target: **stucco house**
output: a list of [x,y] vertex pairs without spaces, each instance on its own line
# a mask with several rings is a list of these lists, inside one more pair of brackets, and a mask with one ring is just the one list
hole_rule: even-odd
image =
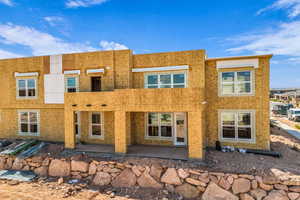
[[34,138],[47,141],[64,142],[66,148],[76,148],[78,140],[89,144],[107,144],[113,145],[115,153],[126,153],[133,145],[178,146],[186,149],[188,158],[199,159],[203,158],[206,146],[215,146],[216,141],[220,141],[222,145],[226,145],[254,149],[269,150],[269,61],[272,55],[267,55],[220,58],[206,58],[205,50],[199,50],[146,54],[135,54],[130,50],[116,50],[33,57],[0,60],[0,138]]

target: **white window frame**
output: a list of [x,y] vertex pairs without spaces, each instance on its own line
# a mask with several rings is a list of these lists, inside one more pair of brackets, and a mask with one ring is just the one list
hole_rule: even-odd
[[[89,138],[100,139],[104,139],[104,113],[102,112],[89,112]],[[101,126],[101,136],[97,136],[92,134],[92,126],[95,125]],[[92,121],[92,114],[95,113],[100,114],[100,124],[93,124]]]
[[[220,96],[224,97],[229,96],[251,96],[255,95],[255,74],[253,70],[242,70],[240,71],[225,71],[219,72],[219,92],[218,91],[219,95]],[[239,93],[238,90],[238,84],[240,84],[241,83],[250,83],[250,92],[248,93]],[[237,73],[239,72],[250,72],[250,81],[238,81],[237,78]],[[234,81],[230,82],[223,83],[222,80],[222,74],[225,73],[234,73]],[[230,84],[230,83],[234,85],[234,93],[230,94],[223,94],[223,85]]]
[[[38,110],[18,110],[18,135],[23,136],[40,136],[40,111]],[[35,112],[37,115],[37,133],[27,132],[22,132],[21,129],[21,114],[24,113],[28,113],[28,129],[30,132],[30,117],[29,113],[31,112]]]
[[[16,78],[16,95],[17,99],[37,99],[38,97],[38,87],[37,82],[38,82],[36,77],[29,77],[25,78]],[[34,89],[32,88],[28,88],[28,80],[34,80],[35,84],[35,96],[28,96],[28,89]],[[25,86],[26,96],[19,96],[19,80],[24,80],[25,82]]]
[[[247,143],[256,143],[256,131],[255,129],[256,125],[255,118],[256,120],[255,110],[218,110],[218,116],[219,134],[219,140],[222,142],[228,142]],[[235,138],[224,138],[223,135],[222,114],[224,113],[230,113],[235,115],[235,124],[233,125],[231,125],[235,127]],[[247,127],[251,128],[251,139],[239,139],[238,136],[238,128],[241,127]],[[250,125],[238,125],[238,114],[241,113],[250,113],[251,118],[250,119]]]
[[[159,86],[166,85],[170,85],[168,84],[160,84],[160,75],[171,75],[171,84],[170,82],[171,88],[174,88],[174,85],[183,85],[181,84],[177,84],[179,83],[174,84],[173,81],[173,76],[177,74],[184,74],[185,76],[184,88],[187,88],[188,86],[188,75],[187,71],[179,71],[177,72],[163,72],[149,73],[145,73],[144,78],[145,82],[144,80],[144,88],[149,88],[149,86],[155,86],[157,85],[159,89],[160,88],[162,88]],[[152,76],[150,75],[157,75],[158,77],[158,84],[152,84],[148,84],[148,76]],[[152,88],[150,89],[154,89],[156,88]]]
[[65,81],[64,80],[65,84],[65,92],[68,93],[68,89],[70,88],[74,88],[69,86],[68,85],[68,79],[71,78],[75,78],[75,84],[76,84],[75,86],[76,92],[79,92],[79,76],[77,75],[65,75],[65,79],[64,77]]
[[[170,112],[148,112],[146,113],[145,114],[145,139],[151,139],[166,140],[173,141],[174,139],[174,113]],[[162,127],[160,120],[160,115],[162,114],[171,114],[171,122],[172,136],[170,137],[161,136],[161,125]],[[149,125],[148,122],[148,114],[151,113],[157,113],[158,115],[158,136],[149,136],[148,131],[148,127],[152,125]]]

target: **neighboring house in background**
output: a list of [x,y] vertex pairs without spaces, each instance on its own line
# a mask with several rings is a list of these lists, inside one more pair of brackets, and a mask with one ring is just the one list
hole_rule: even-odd
[[300,90],[296,89],[298,90],[292,91],[291,91],[280,93],[275,93],[274,95],[274,99],[276,99],[278,101],[283,102],[281,103],[291,104],[295,107],[299,107],[300,105]]
[[119,50],[117,51],[103,51],[0,60],[0,91],[2,95],[0,99],[0,132],[1,138],[33,138],[49,141],[65,141],[65,148],[76,148],[76,141],[82,141],[86,143],[114,145],[116,153],[126,153],[131,146],[136,144],[147,145],[174,146],[186,147],[189,158],[200,159],[204,156],[204,149],[208,146],[215,146],[215,142],[219,140],[224,145],[255,149],[269,149],[269,113],[269,61],[272,55],[219,58],[206,58],[204,50],[185,51],[147,54],[133,54],[131,50]]

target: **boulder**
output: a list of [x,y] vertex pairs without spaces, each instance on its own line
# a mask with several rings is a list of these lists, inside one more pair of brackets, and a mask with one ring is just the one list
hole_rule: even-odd
[[35,169],[34,172],[36,174],[39,176],[40,176],[44,177],[48,175],[48,167],[46,166],[42,166],[40,167]]
[[229,184],[231,184],[232,185],[234,181],[234,180],[233,176],[229,175],[231,176],[228,176],[227,180]]
[[241,175],[237,175],[241,178],[245,178],[251,180],[253,180],[255,177],[253,175],[243,174],[239,174]]
[[220,187],[214,183],[210,183],[206,189],[202,196],[202,200],[222,200],[220,199],[227,200],[238,200],[239,198],[231,193],[231,192],[225,190]]
[[280,181],[277,177],[273,176],[264,176],[262,179],[263,183],[273,185],[271,184],[275,184],[280,183]]
[[219,182],[218,185],[222,187],[223,189],[228,190],[231,188],[231,184],[223,177],[222,177]]
[[288,187],[285,185],[279,184],[275,184],[274,187],[275,189],[280,190],[288,191]]
[[233,185],[232,184],[232,189],[234,194],[245,193],[249,191],[250,191],[251,187],[251,183],[248,179],[242,178],[237,178],[239,179],[235,179]]
[[168,168],[166,172],[163,175],[161,179],[161,182],[174,185],[180,185],[182,184],[180,178],[178,176],[177,172],[175,168]]
[[14,162],[13,161],[12,169],[15,170],[21,170],[23,167],[23,159],[16,158]]
[[300,186],[293,186],[289,188],[289,191],[293,192],[297,192],[300,193]]
[[6,158],[2,157],[0,157],[0,170],[6,169],[5,168],[6,162]]
[[181,168],[177,170],[178,174],[179,177],[183,179],[187,178],[189,175],[189,173],[183,169]]
[[255,197],[256,200],[262,200],[267,194],[267,192],[261,189],[254,189],[256,190],[251,190],[250,193],[253,197]]
[[148,174],[150,173],[144,172],[137,180],[137,181],[139,185],[140,186],[146,188],[150,188],[161,189],[163,186],[159,183],[152,177]]
[[134,166],[131,168],[134,174],[139,177],[140,175],[141,177],[141,173],[142,174],[137,166]]
[[97,172],[97,173],[94,178],[92,183],[95,185],[103,186],[105,185],[109,185],[111,182],[111,175],[105,172]]
[[202,182],[207,184],[208,182],[209,184],[209,180],[210,181],[208,177],[203,176],[199,176],[198,179]]
[[59,159],[55,159],[53,160],[52,160],[49,166],[49,175],[52,176],[62,177],[69,176],[70,174],[71,169],[70,164],[69,162],[60,160]]
[[112,186],[115,187],[130,187],[135,186],[136,182],[136,177],[134,173],[133,173],[131,169],[127,168],[121,172],[121,174],[116,177],[112,182]]
[[264,200],[289,200],[289,199],[285,193],[284,191],[280,190],[273,190],[268,194],[269,195],[265,197]]
[[158,181],[160,180],[163,169],[162,168],[159,164],[153,164],[150,169],[150,174],[154,179]]
[[189,198],[194,198],[198,197],[200,193],[198,189],[195,187],[187,183],[185,183],[181,185],[176,187],[175,190],[175,192],[181,195],[185,198],[191,199]]
[[259,182],[259,187],[264,190],[269,191],[271,191],[273,189],[273,185],[269,185],[262,183],[264,182]]
[[253,197],[246,193],[242,193],[244,194],[240,194],[240,199],[243,200],[255,200]]
[[89,164],[87,162],[81,161],[72,160],[71,163],[71,169],[72,171],[87,172],[89,168]]
[[6,169],[11,169],[13,164],[13,160],[14,162],[13,158],[9,157],[6,159],[5,168]]
[[257,180],[252,180],[251,183],[252,189],[257,189],[258,188],[258,184]]
[[89,166],[88,174],[91,175],[92,175],[96,174],[97,170],[97,165],[95,163],[91,163]]
[[198,180],[191,178],[186,178],[185,182],[186,180],[186,182],[196,186],[201,186],[206,187],[206,183],[204,183]]
[[300,195],[300,194],[295,192],[292,192],[288,193],[288,196],[290,200],[294,200],[298,199],[298,198]]

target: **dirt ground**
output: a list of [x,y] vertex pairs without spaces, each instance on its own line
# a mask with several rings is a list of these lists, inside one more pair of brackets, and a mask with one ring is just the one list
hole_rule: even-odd
[[59,184],[56,179],[51,180],[47,178],[47,180],[32,182],[32,183],[9,181],[0,180],[0,199],[3,200],[106,200],[110,199],[119,200],[132,200],[136,199],[143,200],[160,200],[165,198],[175,200],[183,199],[174,193],[170,193],[165,190],[160,190],[160,191],[148,189],[141,189],[137,188],[127,189],[125,188],[121,189],[115,189],[107,187],[106,188],[92,187],[85,184],[80,183],[72,185],[67,183]]
[[206,158],[210,170],[229,172],[242,173],[250,173],[260,175],[269,174],[271,168],[275,168],[291,174],[295,174],[300,175],[300,141],[294,137],[290,135],[284,131],[277,128],[276,126],[271,129],[271,150],[278,152],[282,155],[280,158],[277,158],[269,156],[249,154],[240,153],[236,152],[225,153],[213,150],[207,151]]

